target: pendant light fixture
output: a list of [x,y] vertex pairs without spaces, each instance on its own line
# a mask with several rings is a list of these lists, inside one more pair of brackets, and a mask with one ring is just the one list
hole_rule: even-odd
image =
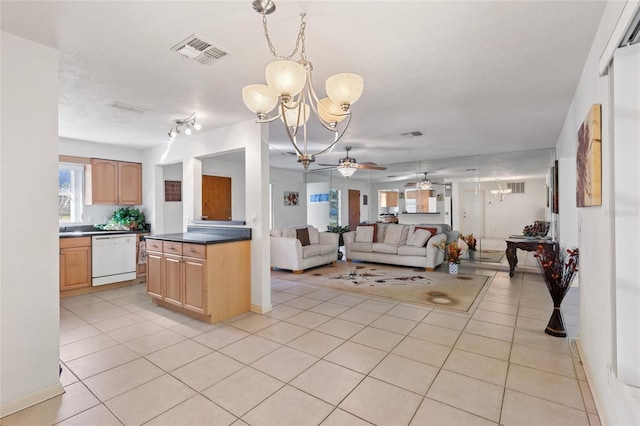
[[[196,122],[196,113],[194,113],[186,118],[182,119],[178,119],[174,120],[174,125],[170,129],[168,133],[169,139],[170,142],[174,141],[177,135],[183,132],[189,136],[192,134],[192,129],[199,131],[202,126]],[[183,128],[184,126],[184,130],[180,130]]]
[[[325,83],[327,97],[319,98],[312,84],[312,64],[306,57],[305,44],[306,14],[301,12],[301,23],[293,52],[287,56],[278,56],[269,36],[267,25],[267,15],[275,11],[275,4],[270,0],[255,0],[252,4],[255,11],[262,15],[264,32],[270,52],[277,59],[267,65],[265,69],[266,84],[251,84],[242,89],[243,100],[248,109],[257,114],[257,123],[269,123],[280,118],[284,125],[289,139],[295,151],[285,155],[296,155],[298,162],[302,163],[305,169],[319,156],[331,152],[350,124],[351,116],[350,106],[358,100],[363,90],[363,78],[357,74],[347,73],[336,74],[328,78]],[[307,122],[312,114],[322,125],[327,130],[333,134],[333,138],[326,147],[316,152],[309,152],[307,141]],[[299,50],[301,56],[297,61],[292,59]],[[272,117],[268,116],[273,110],[277,111]]]

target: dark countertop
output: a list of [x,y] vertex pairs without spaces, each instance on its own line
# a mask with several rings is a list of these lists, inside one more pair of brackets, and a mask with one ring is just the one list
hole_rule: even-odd
[[146,238],[159,240],[207,245],[208,244],[228,243],[230,242],[251,240],[251,228],[212,226],[200,226],[196,225],[189,225],[186,233],[179,233],[155,235],[151,235],[144,237]]
[[241,236],[217,235],[193,232],[188,232],[186,233],[165,234],[157,235],[150,235],[145,237],[145,239],[151,239],[167,241],[187,243],[208,245],[209,244],[227,243],[231,242],[240,241],[251,240],[251,236]]
[[148,231],[127,231],[123,230],[121,231],[109,231],[96,230],[92,231],[69,231],[59,232],[59,238],[67,238],[88,237],[98,235],[112,235],[135,234],[141,234],[148,233]]

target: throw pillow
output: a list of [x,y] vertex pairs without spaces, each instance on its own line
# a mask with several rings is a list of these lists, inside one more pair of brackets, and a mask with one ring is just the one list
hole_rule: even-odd
[[406,225],[390,224],[387,229],[385,235],[384,243],[397,245],[401,242],[402,233]]
[[377,242],[377,224],[375,223],[371,224],[361,224],[357,226],[372,227],[373,229],[373,241],[367,241],[370,242]]
[[407,243],[408,246],[419,247],[424,247],[429,239],[432,235],[431,232],[424,229],[418,229],[408,238]]
[[418,229],[421,229],[429,231],[432,234],[430,235],[434,235],[438,234],[438,229],[434,227],[424,227],[416,226],[415,228],[416,232]]
[[310,242],[308,228],[299,228],[301,229],[296,229],[296,238],[300,241],[302,246],[306,246],[310,245]]
[[361,225],[356,227],[356,231],[355,242],[370,243],[374,242],[374,227],[370,226],[365,226]]
[[310,225],[306,228],[308,229],[310,244],[319,244],[319,233],[318,229]]

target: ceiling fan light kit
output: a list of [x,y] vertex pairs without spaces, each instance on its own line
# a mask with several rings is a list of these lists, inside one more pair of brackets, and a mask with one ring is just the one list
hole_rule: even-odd
[[[346,157],[340,159],[337,166],[326,164],[318,164],[321,166],[327,166],[330,168],[336,168],[341,175],[347,178],[351,176],[359,169],[382,170],[386,170],[387,167],[379,166],[375,163],[371,162],[363,163],[358,164],[355,158],[350,157],[349,153],[352,148],[351,146],[345,146],[346,153]],[[318,170],[324,170],[323,168]]]
[[[301,23],[293,52],[287,56],[278,56],[269,36],[267,25],[267,15],[275,11],[275,4],[270,0],[255,0],[252,4],[255,11],[262,15],[264,33],[271,53],[276,59],[265,67],[265,79],[267,84],[253,84],[245,86],[242,90],[243,100],[248,109],[257,114],[257,123],[269,123],[280,118],[284,124],[289,139],[294,148],[298,160],[306,170],[316,157],[331,152],[350,124],[351,116],[350,106],[360,98],[363,90],[363,78],[357,74],[347,73],[336,74],[327,79],[325,85],[327,97],[319,99],[312,84],[312,63],[306,59],[305,42],[306,14],[301,12]],[[322,126],[333,134],[333,139],[327,147],[316,152],[309,152],[307,145],[307,124],[312,112]],[[295,61],[291,59],[299,50],[301,59]],[[302,141],[298,141],[299,130],[302,130]],[[337,125],[346,119],[345,123],[340,129]],[[274,117],[267,116],[276,109]]]

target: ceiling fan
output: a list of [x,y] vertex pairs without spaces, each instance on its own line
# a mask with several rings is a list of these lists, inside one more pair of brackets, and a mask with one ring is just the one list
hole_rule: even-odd
[[318,164],[321,166],[326,166],[330,168],[336,168],[343,176],[348,177],[354,174],[357,169],[385,170],[386,170],[386,167],[379,166],[375,163],[371,162],[357,163],[356,159],[349,156],[349,153],[352,148],[351,146],[345,146],[346,153],[346,157],[339,159],[338,165],[322,164]]
[[[428,190],[432,189],[433,185],[445,185],[442,183],[433,182],[427,178],[428,172],[423,172],[424,176],[422,179],[418,177],[415,182],[409,182],[404,185],[405,188],[416,188],[422,190]],[[418,176],[420,175],[417,173]]]

